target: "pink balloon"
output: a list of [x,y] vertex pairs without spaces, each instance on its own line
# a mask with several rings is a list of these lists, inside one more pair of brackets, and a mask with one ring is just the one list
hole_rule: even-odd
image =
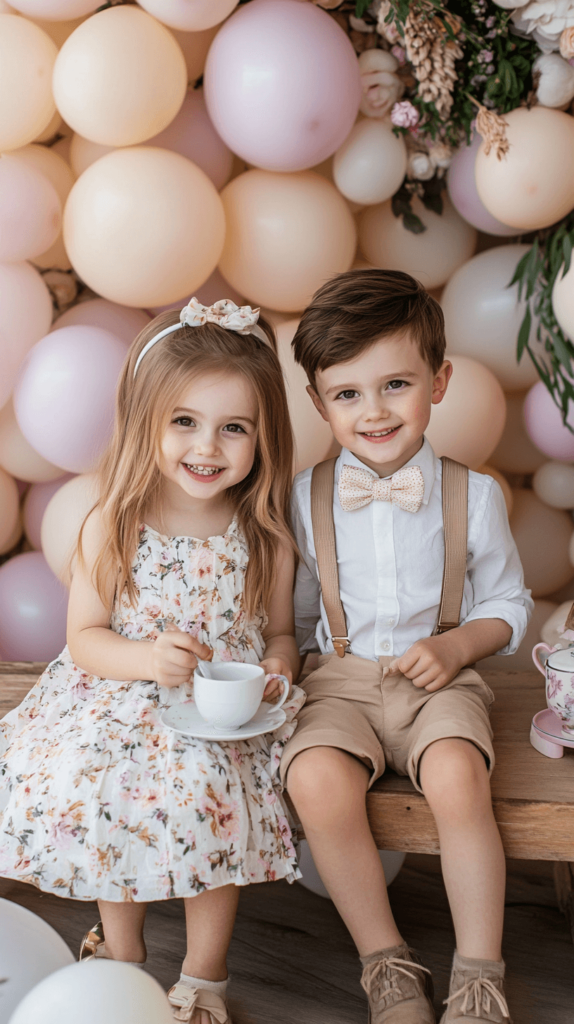
[[[211,305],[223,298],[230,299],[238,305],[242,305],[246,304],[246,300],[228,283],[225,280],[217,268],[203,285],[194,293],[201,303],[205,305]],[[186,296],[175,303],[169,305],[153,307],[149,311],[155,316],[164,311],[170,309],[180,309],[189,302],[190,296]]]
[[38,552],[28,552],[14,557],[0,567],[0,646],[5,659],[19,661],[50,661],[60,653],[66,643],[67,591],[49,568],[43,555]]
[[76,304],[69,309],[56,320],[51,331],[65,327],[77,325],[98,327],[113,334],[119,339],[130,345],[137,335],[149,322],[149,315],[144,311],[136,308],[123,306],[101,298],[97,298]]
[[517,234],[517,229],[505,225],[492,216],[486,208],[479,197],[476,185],[474,172],[476,156],[482,141],[481,136],[475,133],[470,146],[463,145],[456,152],[449,169],[447,182],[449,194],[453,204],[458,212],[466,221],[479,230],[488,234],[500,236],[512,236]]
[[[539,380],[527,393],[523,409],[524,420],[527,434],[536,447],[551,459],[567,462],[574,462],[574,434],[563,424],[562,415],[543,382]],[[574,429],[574,410],[570,410],[568,422]]]
[[315,166],[334,153],[349,134],[357,115],[362,92],[358,61],[349,38],[332,18],[314,4],[288,0],[253,0],[231,16],[218,32],[209,51],[204,76],[205,96],[209,114],[217,132],[233,152],[256,167],[274,171],[295,171]]
[[43,483],[32,484],[25,498],[23,508],[24,529],[26,536],[34,549],[41,550],[41,526],[44,513],[53,495],[66,483],[73,478],[73,474],[67,474],[54,481]]
[[112,433],[116,385],[126,354],[125,344],[109,332],[96,327],[69,326],[47,335],[29,352],[14,394],[14,406],[20,429],[33,448],[50,461],[74,474],[88,472],[94,468]]
[[202,89],[194,89],[189,91],[179,112],[167,128],[146,143],[145,145],[156,146],[179,153],[191,160],[205,172],[219,191],[226,184],[231,175],[233,163],[233,154],[217,133],[207,111]]
[[4,154],[0,159],[0,261],[7,262],[26,260],[43,253],[54,243],[61,229],[61,205],[59,197],[53,185],[39,169],[11,154]]

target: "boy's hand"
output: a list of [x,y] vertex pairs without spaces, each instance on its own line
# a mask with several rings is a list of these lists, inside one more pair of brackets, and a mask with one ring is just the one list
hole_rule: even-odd
[[169,623],[151,646],[151,676],[159,685],[172,688],[189,682],[193,671],[197,665],[197,656],[203,659],[209,658],[210,648],[206,645],[201,643],[187,633],[178,629],[174,624]]
[[[286,661],[278,657],[271,657],[260,662],[260,667],[264,670],[265,674],[282,675],[286,676],[289,681],[289,693],[291,692],[292,682],[292,674],[290,666]],[[272,703],[280,697],[283,691],[283,684],[275,679],[271,679],[264,690],[263,700]]]
[[447,685],[459,672],[464,667],[458,644],[449,633],[420,640],[414,643],[403,656],[394,660],[388,668],[388,674],[392,675],[401,672],[412,681],[415,686],[433,692]]

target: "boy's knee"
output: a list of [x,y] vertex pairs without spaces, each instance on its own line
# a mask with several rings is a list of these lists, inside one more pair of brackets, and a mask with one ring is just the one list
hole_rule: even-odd
[[347,810],[361,792],[366,793],[368,781],[368,772],[361,763],[343,751],[329,747],[314,747],[299,753],[288,768],[286,787],[301,818],[312,816],[314,824],[319,824],[319,819],[328,818],[336,818]]
[[470,741],[459,739],[446,739],[433,744],[424,752],[420,770],[421,788],[436,818],[459,819],[477,815],[483,806],[491,806],[491,799],[487,766],[482,752]]

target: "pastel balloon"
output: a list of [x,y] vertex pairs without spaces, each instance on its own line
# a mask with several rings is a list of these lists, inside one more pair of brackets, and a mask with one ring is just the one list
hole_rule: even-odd
[[173,28],[190,32],[199,32],[220,24],[237,6],[238,0],[139,0],[140,6],[166,25]]
[[325,422],[315,408],[311,399],[307,393],[308,378],[302,367],[296,363],[292,354],[291,343],[298,325],[299,320],[290,320],[276,327],[279,356],[285,379],[289,405],[296,446],[294,473],[313,466],[328,457],[334,440],[329,424]]
[[482,232],[497,236],[510,236],[516,234],[516,229],[504,224],[491,215],[482,202],[478,194],[475,178],[475,168],[476,156],[482,142],[481,136],[475,133],[470,146],[462,145],[455,153],[449,168],[447,179],[448,192],[453,205],[459,214],[470,224]]
[[97,480],[95,475],[87,474],[72,478],[55,492],[45,509],[41,525],[41,548],[52,570],[65,584],[69,586],[75,551],[80,529],[86,516],[93,507],[97,499]]
[[37,550],[41,549],[41,525],[47,507],[55,493],[69,481],[74,478],[71,474],[67,474],[49,482],[32,484],[25,497],[23,507],[23,525],[26,536],[32,547]]
[[523,415],[523,410],[525,395],[522,393],[506,394],[507,416],[503,434],[495,450],[489,460],[489,464],[504,472],[519,474],[530,474],[534,472],[546,461],[544,456],[532,443],[525,430]]
[[149,141],[149,145],[157,146],[179,153],[191,160],[204,171],[219,191],[230,178],[233,164],[233,155],[217,133],[207,111],[202,89],[195,89],[188,92],[181,109],[169,126]]
[[538,468],[533,479],[533,489],[541,500],[552,507],[564,509],[574,509],[574,466],[562,462],[548,461]]
[[404,140],[393,133],[391,124],[372,119],[363,119],[356,124],[345,141],[335,154],[333,164],[334,181],[338,189],[347,198],[361,205],[378,204],[390,198],[401,185],[407,169],[407,152]]
[[203,73],[208,52],[212,41],[219,28],[219,24],[202,31],[180,31],[176,29],[171,30],[183,53],[187,68],[188,81],[193,84]]
[[48,289],[39,273],[27,262],[0,264],[0,308],[2,312],[0,320],[0,408],[6,403],[12,391],[19,368],[30,348],[48,332],[52,318],[52,301]]
[[[529,247],[525,245],[505,245],[481,252],[458,268],[446,284],[441,301],[444,315],[448,351],[476,358],[491,369],[505,390],[523,390],[539,380],[537,371],[527,352],[523,354],[521,361],[517,362],[517,338],[527,305],[518,298],[518,286],[508,287],[518,263]],[[530,339],[535,343],[537,322],[533,322]]]
[[72,189],[64,214],[64,239],[72,264],[79,275],[95,292],[109,300],[124,305],[142,307],[166,304],[194,291],[210,276],[218,262],[224,244],[225,224],[222,202],[213,184],[199,168],[181,155],[152,147],[136,147],[107,154],[86,170]]
[[20,543],[23,532],[23,519],[21,510],[19,510],[15,521],[12,533],[0,547],[0,555],[6,555],[13,551],[16,546]]
[[557,321],[562,330],[571,340],[574,338],[574,268],[572,264],[565,275],[559,274],[555,282],[552,293],[552,301],[553,311]]
[[34,141],[38,143],[44,142],[53,138],[61,129],[63,122],[58,111],[56,110],[53,117],[45,129],[38,135]]
[[74,962],[74,955],[59,934],[43,919],[12,900],[0,899],[0,960],[5,978],[3,983],[2,1002],[3,1024],[9,1020],[12,1013],[27,993],[48,975]]
[[50,463],[34,450],[23,435],[16,420],[12,403],[10,400],[0,411],[0,466],[13,476],[23,481],[32,482],[44,482],[54,480],[62,476],[62,469]]
[[54,186],[40,171],[12,154],[4,154],[0,159],[0,262],[22,261],[41,254],[56,240],[61,228],[61,203]]
[[0,548],[4,548],[6,544],[13,536],[19,516],[19,497],[17,484],[13,477],[0,467]]
[[61,328],[41,340],[29,354],[15,392],[14,405],[19,426],[29,443],[48,460],[70,472],[88,472],[95,466],[112,433],[116,385],[126,354],[125,344],[107,331],[94,327],[77,325]]
[[[47,33],[59,49],[66,40],[84,19],[85,15],[81,17],[55,21],[35,17],[30,19]],[[30,0],[35,6],[34,0]]]
[[513,511],[510,524],[524,570],[526,588],[531,588],[533,597],[543,597],[553,593],[574,577],[574,569],[569,559],[569,546],[573,530],[572,520],[566,512],[549,506],[542,502],[534,492],[526,489],[515,489]]
[[57,106],[66,123],[82,136],[104,145],[127,146],[142,142],[164,129],[176,115],[184,99],[187,86],[187,71],[182,52],[173,36],[166,28],[140,8],[132,6],[115,6],[102,11],[83,22],[66,41],[59,52],[54,69],[53,88]]
[[142,310],[119,305],[104,299],[92,299],[72,306],[56,320],[53,326],[53,330],[76,325],[90,326],[100,328],[109,332],[122,341],[129,345],[143,328],[148,324],[150,319],[148,314]]
[[537,105],[531,108],[519,107],[504,115],[507,125],[506,133],[510,147],[508,153],[499,160],[493,147],[487,157],[483,142],[476,157],[475,172],[478,195],[486,208],[494,217],[514,228],[526,231],[536,230],[553,224],[567,214],[574,205],[574,178],[564,170],[574,163],[574,121],[570,115],[561,111]]
[[[524,403],[524,421],[527,433],[534,445],[549,458],[561,461],[570,462],[574,461],[574,434],[570,428],[563,423],[562,414],[556,405],[543,382],[539,381],[529,390]],[[571,407],[568,417],[569,426],[574,429],[574,412]]]
[[6,660],[23,661],[51,661],[60,653],[66,641],[67,591],[54,575],[41,552],[28,552],[14,556],[0,568],[0,647]]
[[491,476],[498,483],[502,490],[506,506],[508,516],[512,514],[513,500],[513,494],[511,486],[501,472],[496,469],[491,465],[484,465],[479,467],[477,471],[482,474]]
[[461,218],[449,201],[445,200],[442,216],[427,210],[416,197],[412,204],[412,209],[426,227],[424,232],[416,235],[405,228],[401,217],[395,217],[390,201],[366,209],[359,215],[359,239],[361,252],[370,263],[377,267],[404,271],[418,279],[428,289],[435,288],[445,283],[459,266],[466,262],[473,254],[476,246],[476,230]]
[[65,21],[81,17],[92,13],[102,4],[97,0],[11,0],[11,6],[15,9],[31,18],[59,21]]
[[53,69],[57,54],[57,48],[49,36],[33,23],[16,15],[7,14],[1,15],[0,32],[0,151],[12,150],[25,145],[35,139],[48,125],[55,113],[55,104],[50,85]]
[[573,601],[570,599],[556,606],[544,623],[540,631],[540,639],[552,647],[557,646],[561,640],[561,635],[565,630],[565,623]]
[[294,171],[312,167],[334,153],[349,134],[357,115],[362,93],[358,61],[348,36],[332,18],[314,4],[285,0],[254,0],[238,10],[222,27],[213,41],[207,59],[204,78],[207,107],[216,130],[232,151],[251,164],[271,171]]
[[[227,224],[225,244],[219,264],[220,271],[236,290],[258,304],[280,311],[298,311],[306,306],[314,292],[329,278],[350,268],[356,249],[356,230],[354,220],[343,197],[328,181],[312,171],[295,174],[276,174],[260,170],[250,170],[231,181],[221,193]],[[271,6],[277,0],[267,0]]]
[[453,374],[443,401],[432,407],[431,418],[426,434],[438,456],[446,455],[474,469],[486,463],[499,441],[503,431],[506,413],[505,397],[499,382],[487,367],[476,361],[465,356],[455,355],[451,359],[453,366]]
[[[56,190],[63,208],[70,190],[75,180],[71,168],[61,156],[55,152],[53,147],[48,148],[41,145],[33,144],[14,151],[14,155],[41,171],[51,182]],[[32,258],[34,264],[43,268],[55,268],[65,270],[71,269],[71,264],[66,253],[61,232],[55,242],[42,254]]]
[[[238,305],[245,305],[246,301],[223,277],[217,268],[200,288],[196,289],[195,295],[203,305],[212,305],[223,298],[230,299]],[[151,307],[149,311],[155,316],[164,311],[173,308],[181,310],[189,301],[190,296],[185,296],[175,302],[166,305]]]
[[113,151],[118,147],[110,146],[105,146],[85,138],[77,133],[74,133],[70,143],[70,163],[75,175],[78,177],[90,166],[97,160],[108,153]]
[[553,601],[540,598],[534,602],[534,609],[524,637],[517,652],[513,655],[503,657],[495,655],[477,662],[477,669],[479,673],[486,669],[508,672],[525,671],[531,672],[532,666],[532,647],[543,639],[542,632],[545,622],[555,615],[558,605]]

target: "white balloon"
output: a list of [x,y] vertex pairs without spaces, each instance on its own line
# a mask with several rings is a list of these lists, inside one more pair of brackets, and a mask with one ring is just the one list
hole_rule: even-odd
[[404,140],[393,133],[391,124],[368,118],[358,122],[334,156],[333,165],[334,182],[341,193],[347,198],[358,204],[368,205],[381,203],[393,196],[402,183],[407,168],[407,152]]
[[68,946],[54,929],[34,913],[9,900],[0,899],[0,960],[2,979],[0,1002],[0,1024],[5,1024],[15,1018],[10,1016],[29,991],[49,975],[74,963],[74,957]]
[[567,336],[572,340],[574,337],[574,264],[571,265],[567,273],[563,276],[559,274],[554,285],[552,295],[552,303],[554,314],[559,325]]
[[563,509],[574,509],[574,466],[562,462],[550,461],[545,463],[537,469],[533,479],[533,489],[541,500],[552,507]]
[[[327,890],[320,876],[313,859],[309,845],[306,840],[302,840],[299,847],[299,866],[303,876],[299,881],[302,886],[320,896],[330,898]],[[384,871],[387,887],[393,882],[401,869],[406,856],[404,852],[379,850],[379,855]]]
[[277,337],[279,358],[283,369],[296,447],[295,458],[295,473],[311,467],[329,457],[335,441],[329,424],[323,420],[306,391],[309,381],[303,368],[295,362],[292,354],[291,343],[298,325],[297,319],[275,324]]
[[169,27],[186,31],[203,31],[223,21],[234,9],[238,5],[238,0],[139,0],[141,7]]
[[[528,354],[524,353],[520,362],[516,361],[517,338],[527,305],[518,299],[518,286],[508,287],[518,263],[529,247],[525,245],[502,245],[477,254],[456,270],[446,285],[441,300],[444,315],[448,354],[457,353],[475,358],[492,370],[505,390],[524,390],[539,380],[538,373]],[[534,321],[530,337],[534,343],[536,326]]]
[[[172,1010],[165,994],[158,983],[148,974],[127,963],[102,959],[71,964],[47,977],[27,994],[10,1019],[10,1024],[29,1024],[33,1021],[51,1024],[91,1024],[173,1024]],[[22,955],[28,969],[28,956]]]

